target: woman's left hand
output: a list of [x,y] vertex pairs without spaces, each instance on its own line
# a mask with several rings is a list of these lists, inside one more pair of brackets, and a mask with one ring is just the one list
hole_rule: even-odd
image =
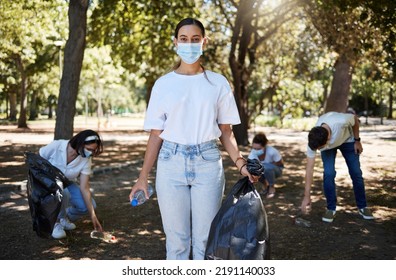
[[249,173],[247,169],[247,166],[246,165],[241,168],[240,173],[244,176],[248,176],[250,181],[250,182],[254,183],[258,182],[258,181],[260,177],[261,176],[256,176]]

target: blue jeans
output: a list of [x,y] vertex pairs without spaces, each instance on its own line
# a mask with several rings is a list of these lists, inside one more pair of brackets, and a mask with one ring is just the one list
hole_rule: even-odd
[[[67,205],[63,205],[67,203],[62,203],[62,206],[61,211],[58,217],[63,219],[67,214],[67,216],[70,220],[71,221],[75,221],[79,219],[88,214],[88,211],[79,186],[77,184],[73,184],[64,189],[63,194],[64,195],[68,196],[68,200]],[[96,203],[94,199],[92,197],[92,203],[94,208],[96,208]]]
[[335,165],[335,161],[337,150],[338,148],[345,159],[352,182],[355,196],[356,204],[359,209],[367,207],[366,200],[364,181],[361,170],[359,161],[360,155],[355,153],[354,146],[354,142],[348,142],[350,143],[345,143],[335,148],[323,151],[321,151],[321,155],[323,163],[324,170],[323,177],[323,184],[324,192],[327,202],[327,209],[335,211],[336,209],[336,201],[337,203],[336,192],[335,180],[336,174]]
[[156,188],[158,201],[163,225],[166,236],[167,260],[189,259],[191,257],[196,260],[203,260],[211,224],[220,207],[225,184],[222,160],[216,141],[205,142],[199,145],[185,145],[164,141],[160,150],[157,163]]
[[261,176],[260,181],[260,182],[264,182],[265,178],[267,180],[270,186],[272,186],[275,184],[276,180],[276,178],[279,178],[282,174],[283,167],[281,167],[271,163],[262,163],[262,164],[264,168],[264,174]]

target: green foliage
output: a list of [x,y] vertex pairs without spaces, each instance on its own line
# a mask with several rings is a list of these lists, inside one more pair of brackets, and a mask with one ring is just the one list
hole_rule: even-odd
[[151,82],[169,70],[174,63],[176,57],[173,46],[172,36],[177,23],[183,18],[189,16],[196,16],[197,12],[194,1],[187,0],[171,1],[148,0],[132,1],[110,0],[112,1],[101,1],[93,12],[90,24],[91,31],[88,39],[89,43],[101,46],[106,45],[111,46],[111,55],[115,61],[119,61],[125,69]]
[[299,131],[309,131],[315,124],[317,120],[317,117],[313,117],[295,118],[290,118],[290,117],[283,120],[283,128],[287,128]]
[[80,93],[77,105],[77,110],[81,113],[85,112],[88,115],[92,115],[94,111],[99,117],[110,112],[123,112],[132,110],[139,102],[139,94],[133,94],[136,90],[136,76],[131,74],[124,69],[121,64],[114,61],[111,56],[111,50],[110,46],[105,46],[101,47],[86,49],[81,77]]
[[253,120],[253,122],[254,124],[258,126],[278,127],[282,127],[282,124],[279,116],[273,115],[266,115],[262,114],[258,116]]
[[[59,86],[59,76],[50,74],[53,70],[59,73],[59,69],[53,66],[58,64],[56,59],[59,54],[59,48],[53,43],[60,38],[64,38],[67,33],[65,22],[63,20],[67,15],[67,3],[61,0],[51,1],[17,1],[5,0],[0,2],[0,32],[2,40],[0,47],[0,84],[2,84],[0,91],[4,97],[16,94],[21,94],[20,90],[21,86],[21,70],[26,75],[27,83],[27,93],[37,92],[41,100],[46,100],[46,92],[53,93],[56,89],[55,85]],[[20,66],[17,68],[17,61],[20,61]],[[11,112],[17,108],[10,108]],[[50,79],[51,76],[56,80]]]
[[[247,109],[250,122],[261,122],[277,126],[293,126],[292,120],[321,113],[329,92],[337,54],[333,51],[352,46],[350,54],[361,62],[355,65],[349,104],[359,111],[368,109],[381,115],[380,106],[389,108],[389,93],[394,91],[396,64],[395,1],[375,0],[362,1],[354,0],[341,1],[337,0],[298,0],[323,8],[329,17],[335,19],[338,13],[348,18],[343,22],[339,21],[331,24],[327,21],[320,23],[307,20],[307,12],[298,7],[290,8],[290,18],[278,23],[282,9],[289,8],[293,1],[279,0],[277,1],[254,1],[260,7],[255,18],[248,12],[245,16],[254,30],[245,60],[249,66],[241,75],[246,75]],[[88,38],[76,107],[80,114],[85,114],[87,105],[89,115],[111,112],[130,112],[143,111],[152,85],[158,77],[171,69],[177,59],[173,45],[172,36],[177,22],[186,16],[199,17],[207,29],[209,43],[203,57],[205,68],[223,73],[232,83],[229,59],[231,38],[242,34],[232,34],[235,16],[242,1],[198,0],[194,1],[182,0],[178,1],[142,0],[132,1],[114,0],[98,1],[92,1],[89,13]],[[60,0],[47,1],[29,0],[16,1],[2,0],[0,4],[0,114],[8,107],[7,117],[11,117],[9,111],[16,112],[21,101],[21,70],[16,67],[16,58],[21,59],[27,79],[27,105],[43,113],[57,98],[59,91],[60,56],[68,35],[68,24],[67,17],[68,1]],[[340,36],[346,30],[351,31],[348,36]],[[33,105],[33,96],[38,97]],[[255,57],[249,56],[256,50]],[[252,39],[263,38],[259,42]]]

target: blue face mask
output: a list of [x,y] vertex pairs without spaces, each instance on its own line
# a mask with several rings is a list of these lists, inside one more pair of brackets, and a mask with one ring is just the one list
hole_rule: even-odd
[[184,62],[188,64],[192,64],[198,61],[203,52],[202,47],[203,43],[178,43],[177,46],[177,53],[183,61]]
[[92,152],[84,148],[84,151],[85,157],[90,158],[88,157],[92,156]]
[[254,150],[255,155],[258,157],[264,154],[264,150],[262,149],[258,150]]
[[85,148],[79,153],[83,158],[90,158],[88,157],[92,156],[92,152],[88,150]]

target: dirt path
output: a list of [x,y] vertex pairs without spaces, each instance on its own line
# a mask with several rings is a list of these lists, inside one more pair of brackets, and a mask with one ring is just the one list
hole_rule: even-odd
[[[104,259],[108,260],[135,259],[165,259],[165,237],[163,233],[156,197],[138,208],[132,208],[127,201],[130,188],[138,174],[145,148],[146,134],[122,128],[110,130],[103,130],[102,135],[106,143],[106,153],[94,161],[96,173],[92,180],[92,185],[98,206],[97,213],[105,228],[116,236],[118,243],[110,244],[89,238],[91,223],[87,220],[77,222],[77,229],[69,233],[67,238],[61,241],[40,239],[32,230],[29,210],[25,191],[19,191],[14,186],[26,178],[23,160],[23,151],[28,150],[34,151],[52,139],[52,130],[45,128],[35,128],[29,131],[19,132],[13,127],[0,126],[0,241],[0,259],[6,260],[23,259]],[[309,228],[299,227],[291,223],[302,200],[305,157],[306,133],[284,130],[264,128],[272,144],[278,148],[284,156],[286,167],[284,174],[278,184],[276,197],[269,200],[262,198],[268,215],[272,247],[272,258],[279,260],[304,259],[396,259],[396,156],[396,130],[394,126],[381,126],[362,127],[361,134],[365,151],[361,160],[365,179],[368,202],[377,218],[373,221],[364,221],[356,212],[352,188],[343,159],[337,157],[338,215],[332,224],[321,223],[321,215],[326,207],[321,188],[321,163],[318,157],[313,190],[313,205],[311,213],[307,218],[313,225]],[[227,183],[226,193],[239,178],[239,173],[224,153],[224,161]],[[248,153],[247,148],[241,148],[244,153]]]

